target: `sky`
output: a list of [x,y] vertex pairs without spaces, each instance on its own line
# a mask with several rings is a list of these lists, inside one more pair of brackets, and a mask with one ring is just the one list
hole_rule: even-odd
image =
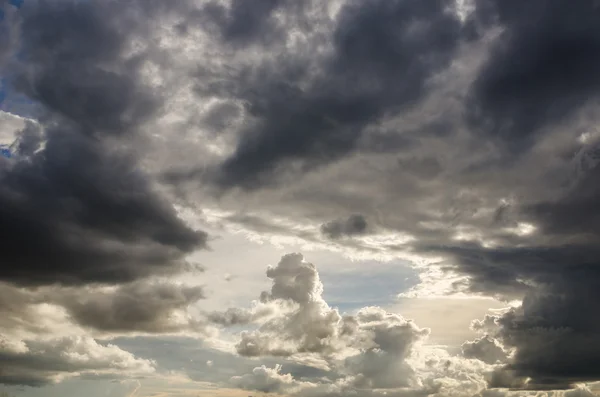
[[591,397],[600,394],[600,181],[600,73],[600,2],[591,0],[199,0],[0,0],[0,392],[15,397],[202,397],[273,396],[302,397]]

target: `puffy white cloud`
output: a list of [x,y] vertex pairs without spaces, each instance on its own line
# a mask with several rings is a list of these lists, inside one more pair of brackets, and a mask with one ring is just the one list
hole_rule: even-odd
[[291,374],[280,374],[281,366],[278,365],[273,368],[268,368],[262,364],[262,366],[254,368],[251,374],[246,374],[242,376],[235,376],[231,378],[230,383],[234,386],[249,390],[255,390],[267,393],[273,392],[278,393],[293,393],[309,385],[308,383],[296,381]]
[[388,313],[379,307],[369,307],[360,310],[355,318],[358,328],[355,339],[351,342],[359,347],[359,352],[345,359],[343,371],[351,374],[354,378],[352,383],[359,388],[369,388],[373,389],[384,388],[414,387],[418,383],[412,367],[406,360],[410,355],[415,344],[425,338],[429,333],[429,329],[420,329],[413,323],[396,314]]
[[114,345],[102,345],[89,336],[77,336],[64,337],[34,340],[24,340],[0,338],[0,382],[7,384],[21,384],[33,386],[40,386],[48,383],[57,382],[69,377],[77,376],[91,378],[101,377],[118,378],[128,378],[152,375],[155,371],[155,365],[152,361],[138,358]]
[[475,394],[487,387],[487,380],[497,366],[489,365],[506,357],[499,354],[504,351],[494,340],[483,338],[466,346],[467,356],[450,354],[447,350],[424,344],[430,331],[399,315],[374,306],[360,309],[355,315],[342,314],[328,305],[323,298],[323,286],[316,268],[299,254],[290,254],[283,257],[277,266],[268,268],[267,275],[272,281],[271,291],[262,293],[260,301],[245,316],[263,305],[277,308],[256,330],[242,332],[237,348],[238,354],[255,357],[273,357],[320,368],[325,371],[326,377],[307,377],[281,366],[271,368],[264,366],[257,367],[249,374],[233,377],[230,381],[233,385],[247,389],[303,396],[412,396],[436,394],[442,396],[462,396]]
[[339,344],[340,340],[345,338],[353,332],[353,324],[341,316],[338,311],[329,307],[322,297],[323,286],[314,265],[304,261],[302,254],[290,254],[283,257],[276,267],[268,267],[267,276],[272,279],[273,284],[270,292],[262,292],[261,303],[268,305],[277,305],[280,315],[268,320],[255,331],[242,333],[241,341],[237,344],[237,350],[241,355],[250,356],[272,355],[277,356],[290,356],[297,353],[318,353],[330,355],[345,347],[346,343]]

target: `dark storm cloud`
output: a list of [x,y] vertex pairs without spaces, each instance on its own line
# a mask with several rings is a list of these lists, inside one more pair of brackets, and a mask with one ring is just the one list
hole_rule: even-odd
[[223,164],[219,180],[225,186],[237,185],[252,187],[268,181],[274,169],[291,161],[299,162],[302,169],[336,160],[354,148],[364,128],[389,112],[398,112],[421,98],[426,91],[425,85],[428,78],[448,64],[459,42],[461,34],[461,25],[456,15],[450,10],[451,2],[440,0],[425,2],[395,0],[391,1],[351,1],[343,5],[332,33],[333,54],[320,61],[319,72],[313,79],[308,74],[314,72],[314,58],[310,62],[305,58],[283,53],[278,56],[275,63],[266,62],[257,69],[244,75],[243,84],[248,86],[238,94],[248,103],[247,110],[253,120],[243,132],[235,153]]
[[23,284],[106,282],[129,281],[156,273],[168,273],[182,269],[182,259],[185,254],[203,246],[206,236],[187,227],[176,215],[171,205],[159,196],[141,171],[137,170],[129,157],[111,151],[111,147],[89,139],[78,132],[59,128],[50,132],[44,149],[0,171],[0,229],[5,231],[5,237],[0,242],[3,258],[0,279]]
[[[468,277],[458,287],[479,294],[497,296],[508,300],[524,298],[522,306],[496,318],[498,329],[494,334],[504,348],[515,348],[515,355],[509,358],[503,373],[496,374],[491,386],[504,384],[533,389],[567,388],[573,383],[600,380],[600,324],[595,313],[600,300],[597,286],[600,282],[600,222],[597,215],[600,201],[598,143],[593,134],[577,149],[573,145],[577,136],[594,128],[578,117],[581,110],[598,99],[600,80],[596,71],[600,66],[600,8],[597,2],[584,0],[573,4],[560,1],[508,1],[480,0],[470,22],[479,29],[501,28],[499,35],[492,40],[489,55],[470,86],[466,104],[468,126],[473,136],[506,149],[494,163],[487,166],[486,181],[472,178],[480,171],[465,168],[455,181],[479,192],[479,197],[486,199],[496,194],[515,193],[513,180],[533,169],[547,169],[541,178],[531,178],[529,187],[519,188],[518,198],[513,202],[501,200],[489,217],[489,225],[477,224],[475,218],[483,219],[478,208],[483,202],[474,202],[471,215],[457,220],[456,226],[482,236],[480,242],[451,239],[454,228],[436,242],[422,231],[415,230],[418,237],[412,249],[425,254],[440,254],[450,268]],[[464,346],[468,355],[492,362],[502,355],[499,347],[485,337]],[[516,229],[524,225],[534,227],[529,232],[518,231],[510,238],[500,230]],[[523,160],[508,163],[503,160],[506,153],[519,155]]]
[[354,214],[345,219],[340,219],[328,222],[322,225],[321,226],[321,232],[327,237],[331,239],[336,239],[347,236],[351,237],[351,236],[364,234],[367,230],[368,225],[366,219],[361,214]]
[[15,48],[17,35],[16,34],[16,25],[14,15],[17,9],[7,0],[1,0],[0,3],[0,71],[2,71]]
[[135,1],[127,5],[105,2],[42,1],[29,4],[22,9],[20,39],[22,56],[18,61],[27,73],[17,73],[15,85],[44,110],[43,133],[30,124],[20,136],[17,156],[0,169],[0,229],[5,237],[0,242],[3,257],[0,279],[21,284],[76,284],[90,282],[110,283],[128,281],[158,273],[170,273],[182,269],[184,255],[205,245],[206,234],[191,229],[180,220],[171,205],[157,193],[151,182],[138,167],[135,158],[106,137],[121,137],[135,133],[143,120],[155,110],[155,96],[139,77],[139,62],[144,56],[127,57],[124,51],[140,25],[136,11],[144,12]]
[[596,314],[600,295],[597,286],[600,282],[600,230],[597,226],[596,207],[600,197],[597,180],[600,168],[596,165],[560,197],[521,208],[521,210],[538,229],[534,237],[523,246],[486,248],[476,244],[440,248],[428,247],[448,256],[459,271],[469,276],[469,288],[474,292],[507,298],[524,296],[522,307],[510,311],[496,320],[500,328],[496,335],[506,347],[516,348],[516,353],[506,368],[518,376],[532,378],[528,384],[529,388],[565,388],[576,382],[597,380],[600,376],[600,323]]
[[[262,42],[266,44],[277,38],[280,39],[285,32],[278,26],[273,14],[276,9],[287,1],[283,0],[260,0],[251,3],[243,0],[235,0],[227,7],[214,3],[209,3],[204,9],[206,22],[215,24],[224,40],[230,42],[241,45],[248,44],[255,42]],[[280,33],[279,38],[275,33]]]
[[130,10],[116,3],[103,5],[99,2],[43,1],[29,7],[24,7],[21,28],[21,45],[22,61],[32,72],[18,78],[15,84],[32,99],[40,103],[52,113],[66,118],[80,125],[85,133],[104,133],[123,134],[153,112],[158,104],[158,98],[138,81],[137,70],[144,59],[144,53],[126,57],[124,53],[132,38],[136,24],[131,19]]
[[591,99],[597,99],[600,88],[600,78],[597,71],[600,66],[600,8],[595,0],[584,0],[571,3],[558,0],[547,1],[539,0],[522,2],[518,1],[479,0],[474,17],[483,25],[499,24],[503,31],[492,47],[489,59],[483,67],[473,84],[470,117],[476,128],[492,133],[512,149],[527,147],[541,129],[566,120]]
[[556,199],[542,201],[528,207],[527,211],[535,220],[544,233],[557,239],[568,238],[569,241],[592,244],[600,242],[600,185],[598,181],[600,177],[600,169],[598,165],[600,157],[600,144],[596,143],[582,152],[583,157],[580,161],[590,161],[591,168],[579,173],[565,194]]

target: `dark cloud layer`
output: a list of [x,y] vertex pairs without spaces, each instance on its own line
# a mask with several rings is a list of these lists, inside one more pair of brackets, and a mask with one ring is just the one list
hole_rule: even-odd
[[58,129],[51,130],[43,150],[21,159],[2,170],[0,189],[0,227],[7,232],[0,244],[4,257],[0,277],[5,280],[26,284],[105,282],[129,281],[156,273],[169,273],[182,268],[184,254],[202,246],[205,239],[204,233],[191,230],[178,218],[170,205],[156,194],[149,183],[128,157],[111,152],[111,148],[74,132]]
[[[153,333],[164,333],[184,331],[201,331],[201,324],[190,319],[184,310],[204,297],[203,287],[189,287],[162,282],[138,282],[132,284],[121,286],[115,291],[80,291],[74,294],[67,294],[59,299],[76,323],[102,331],[113,332],[124,332],[133,331]],[[175,318],[180,315],[179,319]]]
[[562,1],[508,1],[482,0],[477,3],[476,17],[484,24],[499,24],[503,30],[498,40],[492,47],[490,57],[475,80],[473,87],[472,116],[478,128],[488,130],[513,149],[525,144],[531,144],[531,140],[543,128],[571,117],[589,100],[597,98],[600,87],[600,79],[596,72],[600,64],[600,9],[594,0],[579,1],[572,4]]
[[124,134],[138,124],[155,109],[157,98],[138,81],[137,69],[144,55],[126,56],[125,51],[133,33],[134,21],[128,20],[128,9],[116,3],[103,5],[98,2],[79,2],[57,1],[53,2],[41,2],[34,7],[24,7],[20,50],[24,55],[23,60],[29,68],[34,68],[35,72],[19,79],[16,84],[34,100],[40,102],[51,112],[62,116],[78,124],[84,133],[105,133]]
[[[592,141],[580,152],[578,170],[564,185],[561,193],[551,197],[535,197],[529,204],[516,208],[519,216],[537,228],[533,236],[520,238],[519,246],[489,247],[463,245],[443,249],[456,263],[458,269],[468,275],[471,291],[508,297],[524,294],[523,306],[497,319],[500,329],[498,336],[506,347],[516,348],[516,354],[507,368],[524,377],[530,377],[529,388],[547,388],[564,387],[575,382],[595,380],[600,376],[600,326],[593,311],[600,299],[595,287],[600,280],[600,252],[597,247],[600,238],[596,204],[600,199],[596,155],[597,143]],[[471,119],[478,133],[489,133],[513,151],[525,155],[535,141],[548,135],[550,129],[559,126],[563,133],[574,136],[590,126],[578,124],[577,115],[586,105],[597,99],[600,86],[596,70],[600,64],[600,9],[595,1],[583,1],[570,4],[559,1],[478,1],[475,15],[481,25],[498,24],[502,30],[472,87]]]
[[[275,40],[280,40],[285,31],[277,22],[273,15],[278,8],[293,2],[282,0],[262,0],[251,4],[242,0],[235,0],[227,7],[216,3],[209,3],[204,9],[206,16],[206,22],[215,24],[223,40],[238,45],[246,45],[256,43],[263,43],[267,44],[271,43]],[[304,1],[299,1],[298,4],[306,3]]]
[[0,170],[0,229],[5,232],[0,247],[4,255],[0,278],[21,284],[76,284],[90,282],[108,283],[134,280],[154,274],[170,273],[182,269],[184,255],[203,246],[207,235],[190,229],[178,218],[170,203],[160,196],[136,163],[136,159],[106,137],[135,134],[142,121],[155,109],[155,100],[150,88],[142,84],[137,71],[141,56],[126,58],[125,49],[135,32],[136,20],[131,20],[132,10],[115,3],[52,1],[43,1],[22,9],[21,36],[22,65],[31,72],[18,74],[14,84],[41,107],[46,121],[39,126],[29,125],[20,138],[17,156],[4,164]]
[[247,110],[254,120],[243,134],[234,154],[223,164],[220,181],[227,186],[238,185],[246,187],[268,182],[268,177],[273,175],[273,167],[284,166],[289,161],[299,162],[301,168],[311,168],[315,165],[330,162],[348,153],[354,148],[364,129],[369,123],[375,122],[387,112],[398,111],[421,98],[428,78],[448,64],[461,36],[461,25],[456,15],[449,10],[451,2],[442,0],[423,3],[399,0],[369,2],[351,1],[343,5],[332,34],[333,55],[322,60],[319,74],[312,79],[309,74],[312,63],[303,57],[282,54],[280,61],[273,65],[267,62],[255,73],[246,78],[247,89],[242,90],[242,97],[248,104]]

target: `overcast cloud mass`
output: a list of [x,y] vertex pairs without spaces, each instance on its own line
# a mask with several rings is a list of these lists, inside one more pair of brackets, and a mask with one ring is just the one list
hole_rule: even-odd
[[16,396],[244,396],[263,393],[299,397],[503,397],[507,396],[588,397],[598,394],[600,378],[600,117],[600,3],[594,0],[211,0],[0,0],[0,390]]

